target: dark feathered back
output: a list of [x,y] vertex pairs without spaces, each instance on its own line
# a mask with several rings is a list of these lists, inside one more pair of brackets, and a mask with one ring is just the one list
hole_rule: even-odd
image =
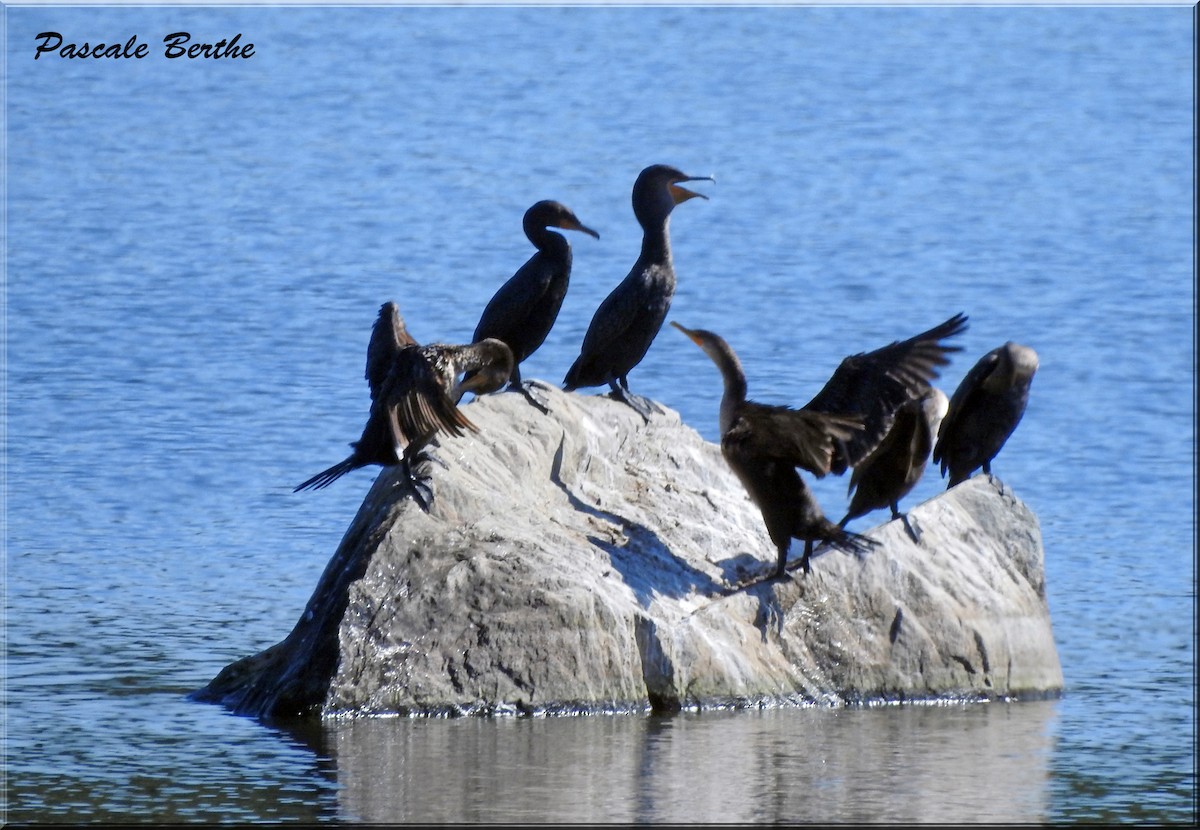
[[964,480],[981,467],[990,474],[990,463],[1003,446],[1022,418],[1028,401],[1030,384],[1038,366],[1037,353],[1031,348],[1010,341],[984,355],[967,373],[950,399],[948,410],[942,422],[932,455],[933,461],[939,465],[943,476],[950,471],[950,487]]

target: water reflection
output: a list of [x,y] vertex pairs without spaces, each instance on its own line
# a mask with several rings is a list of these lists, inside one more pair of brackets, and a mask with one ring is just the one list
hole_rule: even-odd
[[1046,820],[1050,747],[1058,701],[1013,704],[857,709],[788,709],[676,715],[522,719],[362,720],[325,726],[314,748],[333,759],[342,819],[372,822],[865,822],[1020,823]]
[[19,824],[109,822],[165,825],[204,822],[317,822],[337,815],[336,778],[330,760],[312,751],[315,742],[293,732],[232,715],[221,708],[190,702],[180,690],[148,689],[139,694],[114,691],[121,683],[98,679],[88,686],[51,694],[20,682],[12,689],[22,720],[12,720],[5,748],[12,763],[0,803],[10,821]]

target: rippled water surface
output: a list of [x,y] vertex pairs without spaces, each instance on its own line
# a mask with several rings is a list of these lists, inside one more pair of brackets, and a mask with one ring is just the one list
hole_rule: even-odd
[[[6,528],[6,807],[9,820],[738,821],[1187,821],[1195,817],[1193,11],[1186,8],[7,8]],[[844,355],[906,337],[963,309],[972,321],[943,383],[949,392],[979,355],[1010,338],[1035,347],[1042,359],[1026,418],[993,468],[1040,517],[1049,599],[1067,690],[1045,703],[516,720],[368,721],[278,730],[185,699],[229,662],[278,642],[292,627],[375,473],[364,469],[318,493],[292,494],[291,486],[338,459],[362,427],[362,351],[379,303],[396,298],[418,339],[465,342],[490,294],[529,254],[519,217],[537,199],[564,200],[602,239],[574,236],[574,278],[558,324],[523,374],[560,382],[598,302],[627,271],[639,244],[628,193],[637,171],[655,161],[718,179],[671,219],[679,285],[670,318],[723,333],[742,356],[756,400],[796,404],[808,400]],[[704,354],[668,330],[630,376],[631,387],[676,409],[709,440],[715,439],[720,381]],[[73,40],[149,42],[146,60],[32,60],[39,31]],[[254,42],[252,60],[167,61],[160,52],[164,34]],[[831,514],[843,506],[845,481],[822,482],[816,493]],[[916,503],[941,489],[932,472],[909,499]]]

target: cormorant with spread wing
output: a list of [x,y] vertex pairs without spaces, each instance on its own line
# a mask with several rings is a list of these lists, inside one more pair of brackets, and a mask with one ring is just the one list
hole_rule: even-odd
[[808,574],[814,544],[819,541],[861,555],[874,543],[829,521],[796,470],[797,466],[820,478],[831,472],[838,475],[863,460],[888,432],[896,409],[914,395],[922,393],[937,373],[937,367],[948,363],[947,353],[959,349],[939,342],[966,329],[966,317],[960,314],[920,335],[875,350],[846,357],[819,393],[800,409],[762,404],[748,400],[746,378],[736,354],[725,340],[711,331],[689,329],[672,323],[704,350],[722,372],[724,391],[720,407],[721,452],[762,513],[770,537],[777,548],[776,576],[784,575],[791,538],[804,540],[806,547],[798,565]]

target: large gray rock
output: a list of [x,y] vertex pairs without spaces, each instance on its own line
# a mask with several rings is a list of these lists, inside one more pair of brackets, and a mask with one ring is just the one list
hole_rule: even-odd
[[1037,518],[999,480],[981,475],[910,510],[923,538],[915,545],[896,521],[868,532],[882,544],[862,559],[839,552],[814,557],[812,573],[732,591],[728,586],[773,566],[774,552],[758,513],[714,446],[668,410],[646,423],[629,407],[603,396],[568,393],[538,385],[552,412],[544,416],[516,393],[487,396],[466,409],[480,433],[443,442],[431,452],[432,506],[427,514],[414,503],[396,469],[386,469],[376,479],[292,633],[278,645],[229,666],[194,696],[261,717],[299,714],[422,714],[632,711],[792,702],[856,702],[1046,696],[1059,692],[1063,681],[1046,604],[1042,548]]

